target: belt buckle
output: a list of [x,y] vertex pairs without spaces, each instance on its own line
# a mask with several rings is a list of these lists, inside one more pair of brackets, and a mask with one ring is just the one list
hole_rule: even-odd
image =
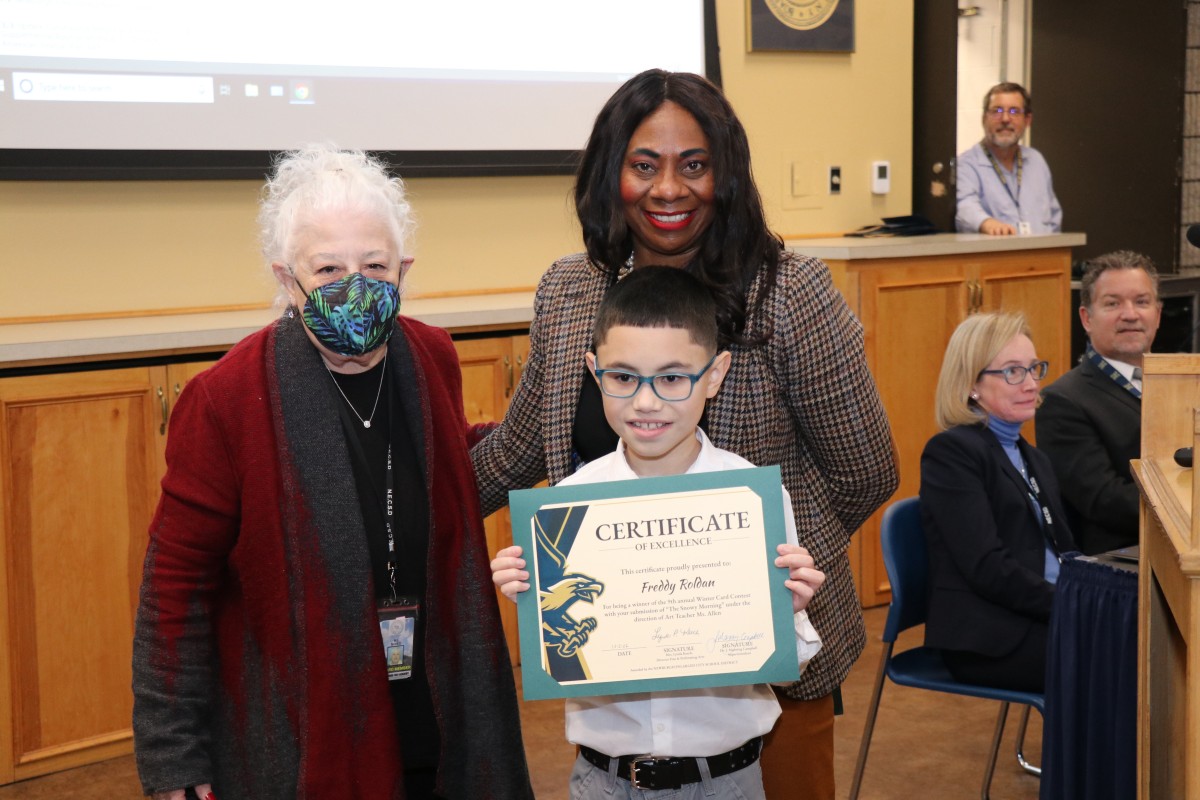
[[630,774],[629,780],[633,789],[649,789],[649,787],[644,787],[639,783],[638,774],[638,766],[639,762],[652,762],[658,759],[650,754],[638,755],[640,756],[631,757],[629,770]]

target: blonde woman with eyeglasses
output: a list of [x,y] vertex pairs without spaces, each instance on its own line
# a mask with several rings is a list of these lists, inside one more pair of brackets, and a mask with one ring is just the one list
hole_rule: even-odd
[[1022,439],[1020,427],[1034,417],[1048,363],[1039,359],[1026,321],[1020,315],[978,314],[961,323],[950,338],[937,385],[935,411],[940,432],[927,443],[921,459],[920,507],[929,551],[929,610],[924,643],[941,650],[949,671],[960,681],[1025,691],[1043,692],[1048,624],[1062,555],[1076,549],[1060,499],[1058,484],[1048,458]]

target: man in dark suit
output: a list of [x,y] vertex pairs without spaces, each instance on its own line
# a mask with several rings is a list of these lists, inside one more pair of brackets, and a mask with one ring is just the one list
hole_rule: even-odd
[[1094,554],[1138,543],[1138,493],[1130,474],[1130,460],[1140,457],[1141,369],[1143,354],[1150,351],[1159,323],[1162,305],[1158,297],[1158,274],[1150,258],[1128,251],[1119,251],[1099,257],[1085,265],[1080,298],[1080,318],[1090,340],[1080,363],[1045,389],[1035,419],[1037,449],[1049,455],[1067,505],[1072,530],[1083,553]]

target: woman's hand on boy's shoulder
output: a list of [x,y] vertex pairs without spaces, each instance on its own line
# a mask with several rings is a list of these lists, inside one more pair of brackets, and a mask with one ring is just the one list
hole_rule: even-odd
[[516,603],[516,594],[529,590],[529,573],[525,570],[526,562],[522,557],[522,547],[514,545],[498,551],[495,558],[491,562],[492,577],[493,581],[503,594],[511,600]]
[[781,544],[776,547],[778,555],[774,562],[776,566],[788,569],[789,576],[784,585],[793,593],[793,611],[798,612],[804,609],[824,582],[826,577],[824,573],[815,567],[814,559],[803,546],[789,544]]

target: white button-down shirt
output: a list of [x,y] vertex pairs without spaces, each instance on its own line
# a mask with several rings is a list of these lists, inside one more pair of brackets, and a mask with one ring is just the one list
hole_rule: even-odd
[[1104,359],[1127,380],[1131,382],[1140,392],[1142,388],[1142,382],[1140,372],[1135,379],[1135,366],[1130,364],[1107,357]]
[[[749,685],[597,697],[568,698],[565,703],[567,740],[611,756],[650,754],[655,756],[692,757],[717,755],[736,748],[752,738],[770,731],[780,713],[780,705],[768,684]],[[623,441],[615,452],[587,464],[557,485],[582,484],[638,478],[626,460]],[[752,468],[751,463],[733,453],[714,447],[703,432],[697,429],[702,451],[686,473]],[[794,616],[800,671],[820,648],[820,639],[803,610]],[[798,544],[790,497],[783,490],[787,542]]]

